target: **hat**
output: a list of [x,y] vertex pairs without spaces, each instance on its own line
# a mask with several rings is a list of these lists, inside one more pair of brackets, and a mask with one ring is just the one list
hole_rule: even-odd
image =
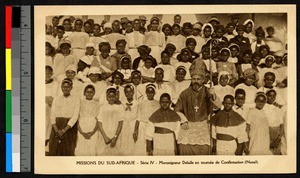
[[95,48],[94,45],[94,43],[88,42],[88,44],[87,42],[85,46],[87,47],[85,48],[91,47]]
[[225,50],[229,52],[230,54],[231,52],[229,48],[222,48],[220,51],[220,53]]
[[267,97],[265,93],[263,92],[257,92],[255,98],[255,99],[260,96],[263,96],[266,100],[267,98]]
[[76,74],[77,71],[76,66],[73,64],[69,65],[66,69],[65,72],[70,71],[74,71]]
[[108,28],[112,28],[112,24],[110,22],[106,22],[103,26],[103,29]]
[[144,15],[140,16],[139,15],[139,20],[143,21],[147,21],[146,18],[146,16],[142,16]]
[[221,71],[218,75],[218,81],[219,81],[222,75],[227,75],[229,80],[228,81],[229,83],[230,79],[230,75],[228,71]]
[[155,20],[159,22],[160,22],[159,18],[157,17],[152,17],[150,21],[151,24],[154,20]]
[[93,74],[99,74],[100,76],[101,72],[100,69],[97,67],[91,67],[88,72],[88,75]]
[[116,94],[117,93],[117,89],[115,87],[111,86],[107,88],[106,93],[106,94],[111,93],[111,92]]
[[140,76],[141,76],[141,72],[139,70],[135,70],[131,72],[131,76],[132,76],[136,74]]
[[206,75],[206,71],[197,67],[191,67],[190,70],[190,76],[192,77],[196,75],[198,75],[204,78]]
[[214,31],[214,30],[213,26],[209,23],[204,23],[202,27],[202,34],[204,37],[203,33],[205,28],[208,26],[211,28],[211,33],[215,32]]
[[116,75],[122,76],[120,77],[123,79],[124,79],[124,75],[119,71],[118,70],[114,71],[111,75],[113,79]]
[[256,80],[260,79],[258,77],[257,71],[255,69],[249,68],[247,69],[243,72],[243,77],[245,78],[250,76],[255,75]]
[[248,25],[246,24],[251,23],[254,28],[254,24],[253,20],[249,19],[248,19],[242,24],[244,25]]
[[183,23],[183,28],[193,28],[193,26],[190,22],[187,22]]
[[186,71],[187,71],[186,68],[187,67],[185,67],[181,65],[182,66],[178,66],[176,69],[176,71],[180,69],[182,69]]
[[146,89],[151,88],[155,90],[156,88],[157,87],[153,84],[151,83],[147,85],[146,84]]
[[125,39],[119,39],[121,40],[117,40],[116,45],[117,47],[120,43],[126,45],[127,43]]
[[62,84],[67,83],[71,85],[73,85],[73,83],[71,79],[67,78],[65,78],[64,80],[63,78]]
[[126,17],[122,17],[120,20],[120,23],[123,24],[128,22],[130,20]]
[[60,47],[64,44],[68,45],[71,49],[71,42],[68,40],[61,40],[59,43],[59,47]]
[[209,23],[213,21],[220,22],[220,20],[215,17],[213,17],[208,21]]
[[193,25],[193,29],[197,29],[201,30],[201,26],[202,27],[199,23],[196,23]]
[[240,47],[236,44],[235,43],[231,43],[228,47],[229,50],[231,47],[235,47],[239,50],[237,51],[240,51]]

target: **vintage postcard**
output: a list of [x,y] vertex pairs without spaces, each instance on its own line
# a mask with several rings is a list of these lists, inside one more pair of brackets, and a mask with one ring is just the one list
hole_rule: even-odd
[[296,167],[296,5],[200,5],[98,6],[34,6],[34,68],[35,104],[34,167],[36,174],[156,174],[259,173],[296,173]]

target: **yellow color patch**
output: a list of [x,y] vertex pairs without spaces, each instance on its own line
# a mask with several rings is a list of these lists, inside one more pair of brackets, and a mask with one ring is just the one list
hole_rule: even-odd
[[6,55],[5,53],[6,57],[5,61],[6,69],[6,90],[11,90],[12,86],[12,62],[11,49],[6,49]]

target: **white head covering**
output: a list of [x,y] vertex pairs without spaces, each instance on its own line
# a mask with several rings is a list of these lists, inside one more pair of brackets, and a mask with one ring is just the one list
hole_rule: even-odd
[[211,34],[212,32],[213,34],[214,30],[213,26],[209,23],[204,23],[202,27],[202,31],[201,29],[202,36],[204,36],[204,30],[206,26],[210,26],[211,28]]
[[254,24],[255,25],[253,21],[254,20],[248,19],[242,24],[245,25],[249,23],[249,22],[252,23],[253,28],[254,28]]
[[228,84],[231,78],[230,79],[230,75],[229,72],[225,71],[221,71],[218,75],[218,83],[220,81],[220,77],[223,75],[227,75],[228,77],[228,83],[226,84]]
[[70,71],[75,71],[73,72],[77,73],[77,69],[75,65],[73,64],[69,65],[66,69],[65,72]]
[[103,27],[103,29],[108,28],[112,28],[112,24],[110,22],[106,22]]
[[93,74],[101,74],[101,72],[99,68],[97,67],[91,67],[88,72],[88,75]]
[[88,44],[87,42],[85,46],[86,48],[91,47],[95,48],[95,47],[94,43],[90,42],[88,42]]

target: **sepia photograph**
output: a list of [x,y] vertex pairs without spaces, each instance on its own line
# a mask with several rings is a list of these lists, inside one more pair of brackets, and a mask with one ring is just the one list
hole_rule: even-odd
[[[35,140],[35,173],[87,173],[91,174],[142,173],[229,173],[258,173],[292,172],[296,170],[296,127],[296,103],[295,99],[296,91],[296,26],[295,6],[283,5],[242,6],[242,5],[199,6],[126,6],[64,6],[43,6],[35,7]],[[46,161],[55,167],[39,165],[40,161]],[[280,164],[274,160],[282,160]]]

